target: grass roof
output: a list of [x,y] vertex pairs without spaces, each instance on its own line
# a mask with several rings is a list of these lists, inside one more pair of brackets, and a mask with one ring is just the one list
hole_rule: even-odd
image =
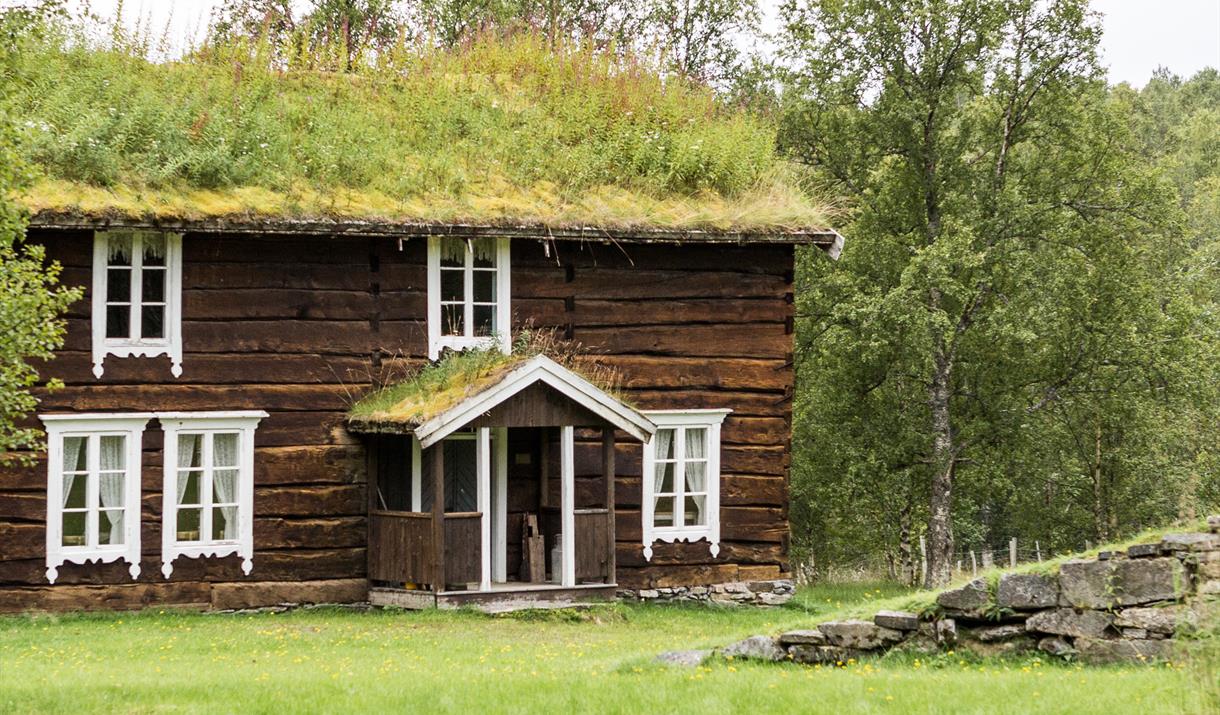
[[515,338],[513,349],[508,355],[493,348],[450,352],[437,361],[418,368],[401,379],[376,389],[361,399],[348,412],[349,425],[375,431],[377,426],[416,427],[454,407],[468,398],[493,386],[522,364],[539,355],[545,355],[621,401],[617,373],[582,354],[580,345],[558,339],[552,330],[523,329]]
[[23,150],[40,175],[23,200],[33,212],[136,219],[350,219],[392,222],[528,226],[691,229],[761,233],[813,232],[827,228],[826,206],[804,187],[804,175],[774,152],[776,127],[770,120],[725,106],[705,87],[666,76],[645,64],[576,45],[553,50],[539,37],[485,38],[449,52],[406,44],[351,73],[321,72],[265,56],[265,47],[211,47],[180,60],[153,63],[140,48],[110,33],[101,41],[80,25],[64,24],[26,38],[11,73],[1,79],[22,125]]

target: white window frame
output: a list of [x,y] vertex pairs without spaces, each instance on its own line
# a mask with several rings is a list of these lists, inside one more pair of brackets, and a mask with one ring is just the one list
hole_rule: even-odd
[[[253,564],[253,486],[254,437],[258,422],[269,414],[262,411],[237,411],[233,412],[191,412],[157,413],[164,435],[162,530],[162,573],[166,579],[172,574],[174,558],[220,557],[235,554],[241,556],[243,573],[250,574]],[[204,527],[211,524],[211,449],[204,449],[205,461],[199,487],[201,508],[200,541],[182,542],[177,541],[177,507],[178,438],[181,433],[202,433],[207,434],[238,433],[238,535],[236,539],[216,540],[204,537],[212,532]]]
[[[720,549],[720,436],[722,422],[732,410],[726,409],[641,411],[644,415],[656,425],[658,430],[671,429],[675,431],[675,457],[681,462],[685,446],[684,431],[688,429],[705,429],[707,435],[706,478],[707,482],[706,507],[707,514],[706,525],[656,526],[654,520],[655,498],[655,437],[644,444],[642,466],[642,516],[643,552],[646,560],[652,560],[653,546],[657,541],[672,543],[680,541],[693,542],[702,539],[708,540],[711,556],[716,558]],[[683,495],[685,489],[684,466],[680,465],[675,471],[675,507],[684,503]]]
[[[89,562],[108,563],[123,559],[127,561],[132,579],[138,578],[140,572],[141,476],[142,436],[148,421],[154,417],[153,413],[114,413],[105,414],[41,415],[48,437],[48,471],[46,545],[46,577],[52,585],[57,579],[59,567],[68,562],[82,564]],[[88,542],[95,541],[99,529],[100,511],[98,506],[100,437],[113,435],[126,438],[125,472],[123,501],[124,515],[124,543],[119,545],[103,545],[88,543],[82,546],[65,546],[62,542],[63,484],[63,445],[65,437],[85,437],[88,441],[88,470],[86,486],[86,537]]]
[[428,238],[427,265],[428,356],[430,360],[436,360],[443,349],[449,348],[461,351],[470,348],[497,347],[506,354],[511,351],[511,321],[510,242],[508,238],[496,237],[496,297],[495,332],[489,336],[474,336],[472,267],[473,255],[468,242],[465,283],[465,313],[463,323],[465,335],[442,335],[441,324],[441,247],[444,240],[467,240],[460,238],[432,236]]
[[[171,362],[171,374],[176,378],[182,374],[183,354],[181,328],[181,304],[182,236],[178,233],[150,231],[96,231],[94,237],[92,288],[92,359],[94,376],[100,379],[104,372],[104,361],[107,356],[124,357],[145,357],[168,356]],[[131,236],[133,241],[131,276],[131,316],[129,324],[133,332],[141,328],[143,236],[164,235],[166,247],[166,282],[164,324],[165,338],[106,338],[109,237],[119,235]]]

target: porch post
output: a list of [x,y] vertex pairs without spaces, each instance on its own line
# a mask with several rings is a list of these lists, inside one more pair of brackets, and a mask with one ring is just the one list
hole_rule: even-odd
[[561,512],[562,546],[561,585],[565,587],[575,586],[574,466],[574,428],[570,425],[565,425],[560,428],[561,477]]
[[429,448],[430,456],[429,462],[433,481],[432,528],[433,552],[433,593],[438,594],[445,589],[444,508],[445,499],[444,488],[444,460],[443,453],[444,445],[443,441]]
[[616,583],[616,553],[615,482],[616,475],[614,427],[602,427],[602,452],[603,474],[606,484],[607,532],[608,536],[606,561],[607,567],[607,583]]
[[480,523],[480,591],[489,591],[491,587],[491,553],[492,549],[491,538],[491,470],[490,427],[478,427],[477,432],[477,454],[476,458],[477,494],[477,508],[481,514]]

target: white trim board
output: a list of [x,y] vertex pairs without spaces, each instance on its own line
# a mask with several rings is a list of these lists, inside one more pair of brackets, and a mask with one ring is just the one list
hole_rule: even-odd
[[429,448],[476,418],[536,383],[544,383],[604,420],[642,442],[646,442],[656,430],[656,425],[641,413],[627,406],[575,373],[542,354],[525,362],[495,384],[418,426],[414,431],[423,449]]

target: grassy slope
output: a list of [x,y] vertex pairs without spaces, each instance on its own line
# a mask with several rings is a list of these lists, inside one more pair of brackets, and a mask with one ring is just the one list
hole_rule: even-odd
[[218,47],[176,63],[149,63],[139,42],[111,38],[87,26],[64,26],[42,38],[28,37],[13,75],[2,78],[22,119],[26,153],[44,175],[25,199],[31,209],[76,210],[88,213],[191,218],[281,216],[578,226],[746,229],[764,231],[826,227],[825,211],[802,187],[795,169],[774,155],[775,127],[770,121],[719,105],[709,89],[663,78],[650,68],[577,47],[552,52],[540,38],[485,39],[451,53],[407,45],[349,76],[319,72],[296,60],[286,71],[268,71],[267,48]]
[[627,712],[1125,713],[1200,712],[1206,709],[1193,693],[1190,672],[1178,666],[1086,669],[1037,661],[975,661],[948,654],[921,661],[906,657],[828,670],[722,661],[693,672],[660,668],[649,662],[656,653],[670,649],[719,645],[741,636],[809,624],[858,602],[869,602],[898,593],[891,587],[839,586],[802,590],[794,607],[775,610],[613,606],[581,621],[555,617],[486,617],[478,614],[305,611],[276,615],[139,614],[0,619],[0,711],[36,712],[150,711],[350,712],[418,708],[468,712],[586,711]]

